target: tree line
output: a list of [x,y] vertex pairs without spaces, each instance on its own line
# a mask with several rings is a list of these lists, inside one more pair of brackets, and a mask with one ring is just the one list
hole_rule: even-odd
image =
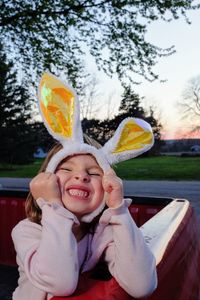
[[[80,93],[85,75],[86,67],[85,59],[86,49],[94,59],[98,69],[110,76],[117,75],[123,86],[124,90],[118,114],[110,119],[100,120],[91,118],[91,110],[87,110],[87,118],[83,119],[83,128],[86,133],[103,143],[111,136],[121,120],[125,117],[131,115],[145,119],[150,123],[159,142],[161,125],[156,119],[152,109],[148,115],[142,106],[139,95],[134,93],[133,85],[142,77],[150,81],[158,79],[159,75],[153,72],[153,68],[160,57],[168,56],[175,52],[174,46],[163,49],[146,40],[146,34],[149,24],[161,20],[168,22],[184,17],[188,24],[187,11],[200,9],[200,2],[195,0],[173,1],[157,0],[153,1],[149,0],[142,1],[134,0],[67,0],[53,1],[47,0],[23,1],[7,0],[0,3],[0,109],[0,136],[1,140],[0,149],[0,163],[23,163],[31,161],[34,153],[39,146],[48,149],[53,142],[41,123],[34,121],[33,101],[27,88],[27,82],[38,82],[38,78],[44,71],[49,71],[57,75],[62,71],[69,82]],[[19,74],[22,70],[22,80],[19,82]],[[196,102],[199,108],[199,100],[195,98]]]
[[186,22],[190,22],[186,15],[188,11],[199,9],[200,5],[199,0],[146,0],[142,1],[134,0],[62,0],[58,1],[42,0],[29,0],[23,1],[8,0],[0,2],[0,38],[9,57],[14,63],[16,68],[23,69],[25,73],[32,78],[34,72],[40,74],[47,69],[55,73],[56,70],[65,70],[73,85],[82,74],[85,67],[85,50],[86,48],[95,61],[99,69],[103,71],[108,75],[117,75],[120,81],[125,83],[127,79],[133,82],[139,81],[137,75],[141,76],[151,81],[156,79],[160,76],[153,69],[159,58],[169,56],[175,52],[174,46],[163,49],[152,43],[147,40],[146,33],[150,24],[159,20],[163,20],[167,22],[184,17]]
[[[1,142],[0,147],[0,163],[19,164],[28,163],[33,161],[33,156],[39,147],[43,148],[44,151],[48,151],[52,146],[55,141],[51,137],[42,123],[34,120],[34,114],[32,106],[34,102],[30,97],[26,84],[23,85],[18,83],[17,78],[17,72],[14,71],[12,63],[7,61],[6,56],[1,45],[0,54],[0,99],[1,103],[0,110],[0,120],[1,124],[0,129]],[[134,93],[129,84],[128,86],[124,86],[124,92],[122,96],[119,112],[117,115],[110,119],[101,120],[92,118],[84,118],[82,121],[82,125],[84,133],[96,140],[99,143],[103,145],[113,134],[120,123],[124,118],[132,116],[146,120],[152,125],[157,142],[160,140],[160,136],[161,124],[155,119],[152,109],[149,115],[146,114],[144,109],[141,104],[141,100],[138,94]]]

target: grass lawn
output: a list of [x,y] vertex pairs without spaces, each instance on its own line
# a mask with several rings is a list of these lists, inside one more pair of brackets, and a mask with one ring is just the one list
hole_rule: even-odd
[[[115,166],[115,169],[119,177],[123,179],[134,180],[200,180],[200,157],[186,157],[164,156],[160,156],[156,157],[147,157],[137,158],[127,161],[121,163]],[[42,160],[38,159],[32,164],[28,165],[14,165],[10,167],[6,165],[0,165],[0,177],[32,177],[36,175],[40,167]]]
[[200,157],[191,157],[161,156],[156,157],[151,157],[137,158],[127,161],[121,163],[116,166],[115,169],[119,177],[123,179],[136,180],[200,180]]
[[13,177],[18,178],[16,177],[23,178],[29,177],[31,178],[35,176],[40,168],[41,165],[43,160],[41,159],[36,159],[32,164],[24,165],[5,165],[0,164],[0,177]]

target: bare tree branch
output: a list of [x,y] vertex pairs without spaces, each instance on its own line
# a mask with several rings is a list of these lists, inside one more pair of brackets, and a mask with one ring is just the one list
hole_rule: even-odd
[[[142,1],[134,0],[58,0],[29,0],[23,1],[7,0],[1,2],[0,11],[0,34],[1,42],[5,50],[9,55],[8,59],[14,61],[17,70],[19,66],[27,75],[32,76],[32,69],[36,70],[39,75],[44,69],[51,71],[55,65],[59,71],[65,69],[70,80],[74,82],[77,75],[81,76],[82,71],[84,64],[86,48],[94,58],[98,68],[105,72],[108,76],[117,75],[121,82],[125,84],[127,79],[133,83],[141,81],[137,78],[141,76],[150,81],[158,79],[158,75],[154,72],[153,68],[157,62],[158,58],[173,54],[175,50],[173,46],[163,49],[151,43],[146,40],[146,34],[149,24],[159,19],[163,19],[167,21],[180,18],[182,15],[187,20],[186,13],[190,10],[199,9],[200,5],[196,0],[153,1],[151,0]],[[164,16],[170,16],[167,20]]]
[[194,117],[200,117],[200,75],[190,79],[187,83],[187,85],[183,92],[183,95],[181,103],[179,103],[179,105],[182,109],[183,113],[183,117],[193,118]]

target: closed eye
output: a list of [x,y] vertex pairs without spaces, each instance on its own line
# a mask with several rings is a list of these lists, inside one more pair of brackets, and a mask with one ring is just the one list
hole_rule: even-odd
[[90,171],[90,169],[87,171],[88,175],[93,176],[101,176],[101,172],[97,171],[99,170],[95,168],[94,171],[92,168]]
[[89,172],[87,173],[91,176],[101,176],[101,174],[97,173]]
[[71,169],[67,168],[60,168],[59,167],[58,172],[59,170],[68,172],[73,171]]

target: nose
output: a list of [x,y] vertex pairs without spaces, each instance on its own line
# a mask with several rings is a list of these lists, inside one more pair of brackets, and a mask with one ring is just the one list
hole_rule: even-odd
[[85,182],[85,183],[90,181],[90,179],[89,175],[85,172],[79,172],[75,174],[75,179],[81,181],[81,182]]

